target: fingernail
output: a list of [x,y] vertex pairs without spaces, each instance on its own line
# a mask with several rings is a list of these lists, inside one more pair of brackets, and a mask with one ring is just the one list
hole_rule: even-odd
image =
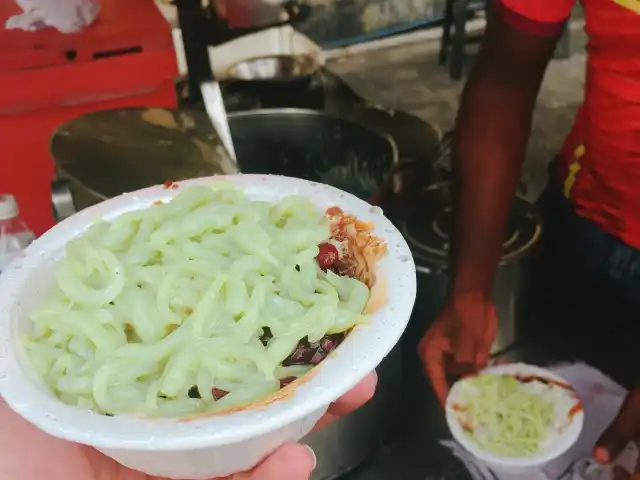
[[314,451],[311,447],[307,445],[303,445],[307,450],[309,453],[312,459],[312,463],[313,465],[312,470],[316,470],[315,469],[317,465],[317,459],[316,455]]

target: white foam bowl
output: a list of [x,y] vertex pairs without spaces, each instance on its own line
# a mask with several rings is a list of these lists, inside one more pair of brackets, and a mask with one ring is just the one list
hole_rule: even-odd
[[26,251],[25,256],[12,263],[0,277],[0,393],[11,408],[36,426],[54,436],[94,447],[127,467],[152,475],[177,479],[202,479],[228,475],[251,468],[282,444],[299,440],[308,433],[330,404],[367,376],[381,361],[398,341],[409,320],[416,294],[415,268],[409,248],[399,232],[378,208],[333,187],[293,178],[262,175],[230,175],[184,181],[179,186],[200,185],[222,180],[230,181],[244,190],[251,199],[275,202],[286,196],[299,195],[310,198],[320,209],[336,205],[362,220],[374,222],[375,234],[387,242],[388,254],[379,264],[378,273],[389,280],[388,303],[371,317],[371,322],[354,330],[337,350],[316,368],[308,381],[300,384],[293,394],[267,405],[191,421],[161,420],[104,416],[64,404],[55,397],[28,364],[19,336],[30,327],[29,315],[42,301],[50,290],[56,264],[63,256],[66,243],[84,232],[97,219],[111,220],[126,212],[149,207],[155,202],[168,200],[181,191],[157,186],[122,195],[86,209],[62,222],[34,242]]
[[[535,454],[524,457],[510,457],[497,455],[482,449],[466,434],[456,417],[456,413],[453,407],[459,401],[461,393],[460,382],[454,384],[446,400],[446,417],[449,428],[455,440],[465,449],[482,462],[502,472],[515,473],[522,473],[532,470],[538,470],[544,465],[563,454],[576,443],[582,430],[584,421],[584,415],[583,410],[575,414],[571,423],[560,436]],[[536,366],[519,363],[494,366],[486,369],[480,373],[522,375],[526,376],[533,375],[568,384],[568,382],[558,375],[548,370]]]

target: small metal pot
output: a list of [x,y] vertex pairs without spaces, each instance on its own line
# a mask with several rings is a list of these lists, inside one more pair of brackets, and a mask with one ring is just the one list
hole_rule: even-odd
[[289,80],[312,76],[320,67],[320,63],[317,55],[312,54],[286,55],[272,55],[252,58],[243,60],[229,67],[225,75],[225,79],[239,80],[244,81],[257,81],[288,82]]
[[[404,347],[413,350],[428,327],[443,306],[449,281],[448,265],[452,219],[452,199],[449,182],[444,182],[426,187],[411,199],[412,207],[395,220],[412,250],[418,275],[418,292],[416,306],[404,339]],[[530,257],[540,240],[542,229],[540,216],[535,206],[521,199],[516,199],[513,204],[501,257],[493,284],[492,296],[498,319],[498,332],[490,353],[495,357],[506,355],[518,346],[524,308],[531,291],[528,287],[532,279]]]
[[229,67],[224,77],[225,91],[240,95],[257,95],[261,100],[261,107],[267,109],[290,108],[305,108],[317,110],[323,110],[325,105],[325,92],[317,84],[317,74],[321,66],[317,56],[313,54],[292,55],[275,55],[252,58],[243,60]]

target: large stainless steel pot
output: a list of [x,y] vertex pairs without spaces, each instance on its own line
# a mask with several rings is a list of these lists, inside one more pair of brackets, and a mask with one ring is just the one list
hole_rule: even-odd
[[152,109],[129,109],[99,112],[75,119],[60,128],[53,137],[51,147],[60,175],[70,180],[72,195],[77,208],[81,209],[119,194],[170,180],[177,181],[193,177],[230,173],[267,173],[293,176],[328,183],[365,198],[373,194],[392,166],[398,162],[398,153],[394,142],[390,137],[353,122],[312,110],[278,109],[233,113],[229,115],[229,125],[234,141],[238,163],[229,160],[204,111]]
[[[67,179],[76,208],[81,209],[118,194],[171,180],[241,171],[245,173],[275,173],[330,183],[364,198],[369,198],[398,161],[398,153],[390,137],[355,123],[316,112],[290,109],[260,111],[230,114],[229,121],[238,160],[237,166],[229,162],[204,112],[134,109],[98,113],[79,118],[62,127],[52,139],[52,151],[61,175]],[[393,433],[400,404],[401,368],[400,345],[378,367],[379,384],[374,399],[361,409],[310,435],[304,439],[316,452],[319,462],[312,480],[327,480],[335,478],[360,465]],[[69,197],[63,190],[66,182],[57,183],[55,200],[60,210],[67,211]],[[431,135],[425,135],[425,152],[433,148],[438,136],[431,130]]]
[[157,108],[144,108],[101,111],[77,118],[61,126],[52,137],[51,150],[60,177],[68,180],[75,207],[79,210],[126,192],[165,182],[167,180],[180,180],[202,176],[230,173],[238,173],[237,165],[230,161],[206,114],[188,110],[172,110]]
[[244,173],[266,173],[292,176],[327,183],[349,192],[361,198],[368,199],[382,182],[389,171],[398,161],[398,153],[395,143],[390,136],[377,133],[354,122],[311,110],[289,109],[272,109],[247,112],[239,112],[229,115],[229,125],[236,148],[239,170]]
[[[444,182],[427,187],[411,198],[411,206],[395,221],[412,249],[418,275],[418,294],[413,316],[404,338],[404,348],[415,352],[415,346],[443,305],[449,280],[448,267],[450,233],[452,225],[452,201],[449,183]],[[514,350],[518,345],[522,319],[528,296],[531,292],[529,287],[532,281],[531,254],[539,241],[541,233],[541,221],[535,206],[523,200],[517,198],[513,204],[502,252],[502,257],[494,279],[492,294],[498,318],[498,332],[491,351],[493,356],[503,356]]]
[[[81,209],[125,192],[164,182],[169,179],[174,181],[201,176],[231,173],[275,173],[330,183],[367,199],[391,169],[399,162],[432,152],[439,142],[441,134],[427,123],[411,115],[374,109],[351,109],[346,120],[343,115],[330,115],[317,111],[291,108],[258,110],[230,113],[228,122],[236,144],[238,164],[229,160],[206,114],[202,111],[147,108],[103,111],[77,118],[59,128],[52,138],[51,148],[60,177],[66,181],[54,184],[55,204],[64,188],[70,189],[76,208]],[[422,183],[434,177],[436,171],[424,163]]]

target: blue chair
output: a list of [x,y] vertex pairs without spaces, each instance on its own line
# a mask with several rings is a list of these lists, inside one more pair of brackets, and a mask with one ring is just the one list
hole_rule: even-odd
[[462,78],[464,60],[465,48],[468,43],[480,41],[481,37],[468,35],[466,28],[466,24],[469,20],[473,19],[478,11],[486,10],[488,6],[488,0],[446,0],[444,9],[443,20],[443,30],[439,58],[439,62],[442,66],[448,63],[449,69],[449,75],[452,80],[458,80]]

